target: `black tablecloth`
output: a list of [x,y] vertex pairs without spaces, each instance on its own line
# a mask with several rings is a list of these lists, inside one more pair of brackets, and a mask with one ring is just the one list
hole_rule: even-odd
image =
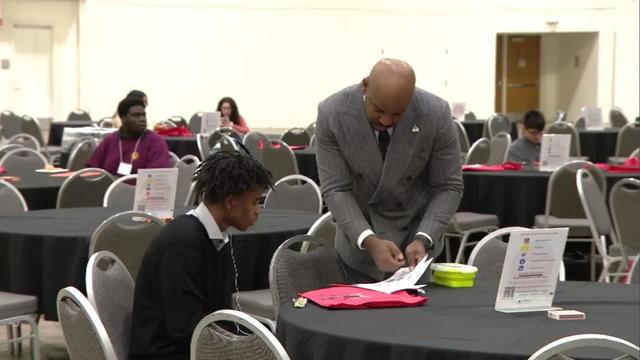
[[[552,341],[565,336],[584,333],[598,333],[616,336],[637,344],[640,336],[639,296],[640,292],[638,285],[607,284],[584,282],[559,283],[554,305],[568,309],[575,309],[586,313],[586,321],[560,321],[548,319],[545,312],[506,314],[494,311],[497,284],[477,283],[474,288],[458,289],[429,285],[426,289],[429,299],[427,304],[421,307],[407,308],[352,310],[329,310],[318,307],[310,303],[303,309],[294,308],[290,305],[282,307],[278,321],[277,336],[292,359],[365,359],[369,360],[418,359],[525,359],[541,347]],[[591,359],[609,355],[601,350],[591,349],[569,354]]]
[[17,176],[21,179],[16,182],[10,182],[18,189],[25,199],[30,210],[51,209],[55,208],[58,192],[60,187],[67,177],[53,177],[48,174],[29,171],[31,172],[10,172],[2,174],[2,176]]
[[295,150],[294,152],[296,159],[298,165],[299,173],[310,178],[319,185],[320,184],[319,179],[318,171],[316,161],[316,156],[315,149],[311,148],[306,148],[302,150]]
[[196,135],[188,137],[164,137],[165,140],[170,151],[174,153],[181,158],[186,155],[193,155],[199,158],[200,155],[197,143]]
[[[84,280],[90,237],[94,230],[102,221],[125,209],[101,208],[72,208],[68,209],[32,211],[19,216],[9,216],[0,218],[0,290],[33,295],[38,297],[39,310],[48,319],[57,319],[55,302],[58,290],[69,285],[85,290]],[[240,290],[268,288],[268,270],[271,256],[283,241],[296,234],[305,233],[319,216],[319,214],[290,211],[264,209],[255,225],[245,232],[231,231],[233,248],[238,270],[238,285]],[[235,289],[220,289],[230,296]],[[233,266],[230,258],[228,267]]]
[[608,158],[615,155],[615,150],[619,129],[613,128],[606,128],[608,129],[596,130],[579,130],[579,134],[581,151],[581,155],[589,158],[589,161],[596,163],[606,163]]
[[92,126],[95,122],[89,121],[75,120],[77,121],[55,121],[50,124],[50,130],[49,134],[48,145],[53,146],[60,146],[62,142],[64,127],[77,127]]
[[[534,223],[534,215],[544,214],[547,186],[551,172],[526,171],[481,172],[471,171],[463,172],[464,192],[462,200],[459,207],[459,211],[467,211],[499,215],[501,227],[514,226],[532,227]],[[619,180],[626,177],[638,177],[638,173],[606,173],[607,185],[607,191]]]
[[[486,120],[477,119],[479,120],[467,120],[461,121],[464,127],[466,132],[469,140],[471,146],[474,142],[483,137],[483,130]],[[512,141],[518,138],[518,133],[517,126],[515,122],[511,122],[511,127],[510,134]]]

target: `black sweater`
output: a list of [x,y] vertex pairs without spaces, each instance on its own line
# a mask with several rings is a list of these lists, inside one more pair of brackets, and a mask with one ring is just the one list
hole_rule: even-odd
[[233,269],[230,259],[230,244],[227,244],[217,252],[204,227],[196,217],[189,215],[181,215],[168,224],[152,242],[145,254],[136,282],[132,321],[130,352],[130,359],[189,359],[191,336],[198,322],[209,313],[230,306],[230,299],[224,298],[222,289],[230,289],[233,285]]

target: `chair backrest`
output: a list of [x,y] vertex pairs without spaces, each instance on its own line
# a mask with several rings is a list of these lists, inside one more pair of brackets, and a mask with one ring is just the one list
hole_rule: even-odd
[[86,111],[81,109],[77,109],[75,110],[70,112],[67,117],[67,121],[90,121],[92,120],[90,114]]
[[625,157],[630,155],[640,144],[640,122],[634,122],[623,126],[618,133],[616,145],[615,156],[621,157]]
[[208,135],[206,134],[201,133],[197,133],[196,138],[200,159],[204,161],[210,154],[211,146],[209,146],[208,139]]
[[65,180],[59,190],[56,203],[56,208],[96,207],[102,206],[106,191],[115,180],[113,176],[103,169],[97,168],[86,168],[77,172]]
[[485,138],[480,138],[472,145],[467,154],[464,161],[464,164],[486,164],[488,163],[491,151],[491,143],[489,139]]
[[10,151],[12,150],[24,148],[22,145],[16,144],[8,144],[0,146],[0,159]]
[[135,280],[145,252],[152,240],[161,230],[164,225],[163,221],[153,216],[146,213],[131,211],[127,211],[112,216],[101,223],[96,229],[92,235],[89,248],[89,256],[101,250],[108,250],[117,256],[125,265],[131,276]]
[[71,359],[78,360],[88,360],[92,359],[99,360],[114,360],[118,359],[113,346],[105,328],[98,315],[89,301],[80,291],[73,287],[69,286],[60,290],[57,296],[57,311],[59,320],[63,333],[68,353]]
[[630,270],[625,281],[626,284],[640,284],[640,265],[637,263],[640,262],[640,253],[633,258],[632,262],[633,262]]
[[97,127],[102,128],[113,128],[113,118],[111,117],[104,117],[97,122]]
[[[274,309],[274,315],[277,320],[280,307],[287,304],[291,305],[291,299],[297,298],[299,293],[314,289],[328,286],[333,283],[343,283],[347,282],[347,277],[335,251],[334,247],[324,245],[323,241],[308,235],[297,235],[282,243],[272,257],[269,273],[269,280]],[[313,243],[313,250],[303,253],[296,250],[300,244],[306,242]]]
[[182,127],[187,128],[188,126],[188,124],[185,118],[181,116],[177,115],[174,115],[166,120],[174,124],[174,127]]
[[18,172],[22,171],[27,172],[45,168],[47,161],[43,155],[37,151],[26,148],[21,148],[8,151],[0,160],[0,166],[4,167],[9,172]]
[[470,120],[477,120],[477,118],[474,112],[472,111],[465,111],[464,115],[464,119],[465,121]]
[[469,152],[470,145],[470,141],[469,140],[468,135],[462,123],[458,120],[454,119],[453,121],[455,122],[458,132],[459,143],[460,147],[461,153],[465,154]]
[[[197,325],[191,339],[191,360],[221,359],[230,360],[290,360],[285,350],[274,335],[262,324],[247,314],[233,310],[219,310],[204,317]],[[217,322],[230,322],[251,332],[234,333],[217,324]]]
[[305,129],[307,133],[310,137],[313,137],[315,135],[316,127],[316,123],[315,121],[311,123]]
[[118,257],[109,251],[99,251],[91,256],[87,265],[85,279],[88,299],[96,311],[103,324],[119,359],[128,359],[131,322],[131,316],[133,308],[134,291],[135,285],[126,267]]
[[512,231],[529,229],[522,227],[507,227],[491,232],[484,237],[476,244],[471,253],[468,260],[468,265],[472,265],[478,267],[478,272],[475,279],[482,280],[489,280],[498,282],[500,279],[507,249],[507,242],[502,240],[503,235],[508,242],[508,237]]
[[114,181],[107,189],[104,195],[103,202],[103,207],[133,208],[133,206],[135,195],[135,183],[137,179],[137,175],[135,174],[125,176],[121,177]]
[[185,200],[184,206],[190,208],[199,203],[200,199],[196,199],[196,195],[195,190],[196,182],[192,182],[189,187],[188,193]]
[[170,151],[169,152],[169,163],[170,167],[176,167],[176,166],[180,160],[180,157],[174,153]]
[[0,216],[17,214],[23,212],[28,211],[28,207],[24,198],[17,188],[10,183],[4,180],[0,179],[0,203],[2,204],[0,207]]
[[224,139],[224,135],[235,139],[242,143],[242,136],[235,131],[231,128],[219,128],[210,134],[207,140],[210,149],[215,146],[219,143]]
[[628,124],[628,120],[623,113],[621,109],[617,107],[614,107],[610,110],[609,115],[609,120],[611,127],[616,128],[621,128]]
[[41,148],[40,144],[36,138],[29,134],[24,133],[20,133],[13,136],[8,140],[7,144],[16,144],[21,146],[25,148],[31,149],[40,152]]
[[574,124],[575,129],[582,130],[586,129],[586,118],[583,116],[579,116],[576,120]]
[[586,161],[576,160],[563,165],[555,170],[550,176],[547,188],[545,207],[545,224],[548,224],[548,216],[553,216],[561,218],[586,218],[578,196],[576,184],[576,174],[579,169],[586,169],[592,174],[598,185],[601,193],[605,193],[606,180],[605,176],[601,170],[591,163]]
[[197,134],[201,132],[202,122],[203,113],[202,111],[198,111],[192,115],[188,123],[188,127],[190,132],[194,134]]
[[[636,359],[640,359],[640,352],[639,347],[626,340],[611,336],[599,334],[580,334],[564,337],[554,341],[542,347],[529,357],[528,360],[569,359],[571,359],[561,354],[569,350],[583,347],[588,348],[601,347],[611,349],[630,356]],[[617,359],[627,358],[625,357],[619,357]]]
[[550,134],[566,134],[571,135],[570,154],[571,157],[581,157],[580,142],[579,135],[576,129],[571,123],[567,122],[553,122],[545,131],[545,133]]
[[489,158],[487,163],[490,165],[502,164],[506,161],[507,155],[508,150],[511,143],[511,138],[509,134],[505,132],[499,132],[492,137],[490,141],[490,151]]
[[32,136],[37,140],[40,147],[45,147],[46,145],[43,134],[41,126],[38,120],[32,117],[27,115],[23,115],[21,119],[22,125],[22,132],[28,134]]
[[251,131],[245,135],[243,139],[243,143],[253,158],[263,164],[263,156],[264,150],[270,140],[267,136],[262,133],[254,131]]
[[268,192],[263,206],[267,208],[293,210],[300,210],[321,213],[323,204],[321,191],[318,185],[311,179],[305,176],[296,174],[286,176],[277,181],[272,189]]
[[488,132],[488,138],[490,139],[499,133],[502,132],[509,134],[511,130],[511,123],[507,116],[503,114],[496,113],[489,117],[486,123],[486,127]]
[[556,112],[556,116],[555,121],[566,121],[566,115],[567,115],[565,111],[559,110]]
[[98,146],[98,141],[94,138],[88,137],[84,138],[75,144],[72,149],[66,167],[70,170],[76,171],[85,168],[93,152]]
[[0,114],[0,124],[2,136],[8,139],[15,135],[23,132],[22,126],[22,122],[19,116],[18,116],[9,110],[3,110]]
[[609,208],[614,226],[615,232],[620,242],[630,254],[636,253],[640,253],[640,180],[636,178],[627,178],[617,181],[610,190],[609,199]]
[[286,176],[299,173],[296,159],[294,154],[287,144],[279,140],[271,140],[266,143],[263,154],[263,165],[272,172],[274,183]]
[[192,155],[186,155],[181,159],[179,160],[175,167],[178,167],[178,175],[176,192],[175,205],[177,207],[183,207],[188,197],[191,187],[193,175],[200,163],[200,160],[196,157]]
[[299,145],[309,145],[311,136],[304,128],[296,127],[287,130],[281,135],[280,140],[290,146]]
[[[335,242],[336,230],[336,222],[331,212],[327,212],[317,219],[311,227],[307,232],[307,235],[314,236],[317,240],[321,240],[325,246],[334,247]],[[314,243],[304,242],[301,246],[300,251],[304,253],[309,251],[314,248]]]
[[[607,255],[607,249],[606,244],[600,241],[601,237],[608,236],[612,239],[613,243],[617,244],[618,240],[613,228],[610,217],[604,197],[598,185],[592,175],[587,171],[583,169],[579,169],[576,175],[576,185],[580,201],[591,230],[593,240],[600,254]],[[621,250],[624,255],[624,249],[621,249]]]

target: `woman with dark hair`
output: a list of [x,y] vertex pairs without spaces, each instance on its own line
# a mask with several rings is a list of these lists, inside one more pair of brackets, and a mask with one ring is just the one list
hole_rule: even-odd
[[242,135],[246,134],[250,131],[244,119],[240,114],[236,102],[230,97],[223,97],[218,103],[217,107],[217,111],[221,112],[221,125],[224,127],[230,127],[237,132]]

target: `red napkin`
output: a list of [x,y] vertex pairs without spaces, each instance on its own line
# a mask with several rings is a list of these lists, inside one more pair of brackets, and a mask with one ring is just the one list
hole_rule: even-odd
[[188,137],[192,136],[192,134],[188,129],[183,127],[169,128],[161,128],[159,127],[154,129],[155,132],[162,136],[184,137]]
[[[69,177],[75,174],[78,171],[67,171],[69,172],[65,172],[57,173],[49,175],[51,177]],[[102,173],[95,171],[89,171],[91,172],[86,172],[81,175],[81,177],[87,177],[100,175]]]
[[599,168],[610,173],[619,173],[636,172],[640,172],[640,166],[615,165],[612,165],[604,163],[596,163],[595,165]]
[[624,161],[623,165],[633,167],[640,168],[640,160],[638,157],[632,156],[630,157]]
[[396,307],[408,307],[421,305],[427,302],[427,298],[422,296],[412,295],[403,290],[388,294],[367,289],[350,286],[335,286],[331,287],[313,290],[298,294],[325,308],[341,308],[348,309],[371,308]]
[[306,146],[308,145],[291,145],[290,148],[292,150],[302,150],[308,147]]
[[501,164],[495,165],[476,164],[470,165],[463,165],[462,168],[463,171],[495,171],[493,172],[503,171],[507,170],[518,171],[522,170],[523,166],[522,164],[513,162],[506,162]]
[[0,166],[0,174],[4,173],[6,170],[4,167]]

